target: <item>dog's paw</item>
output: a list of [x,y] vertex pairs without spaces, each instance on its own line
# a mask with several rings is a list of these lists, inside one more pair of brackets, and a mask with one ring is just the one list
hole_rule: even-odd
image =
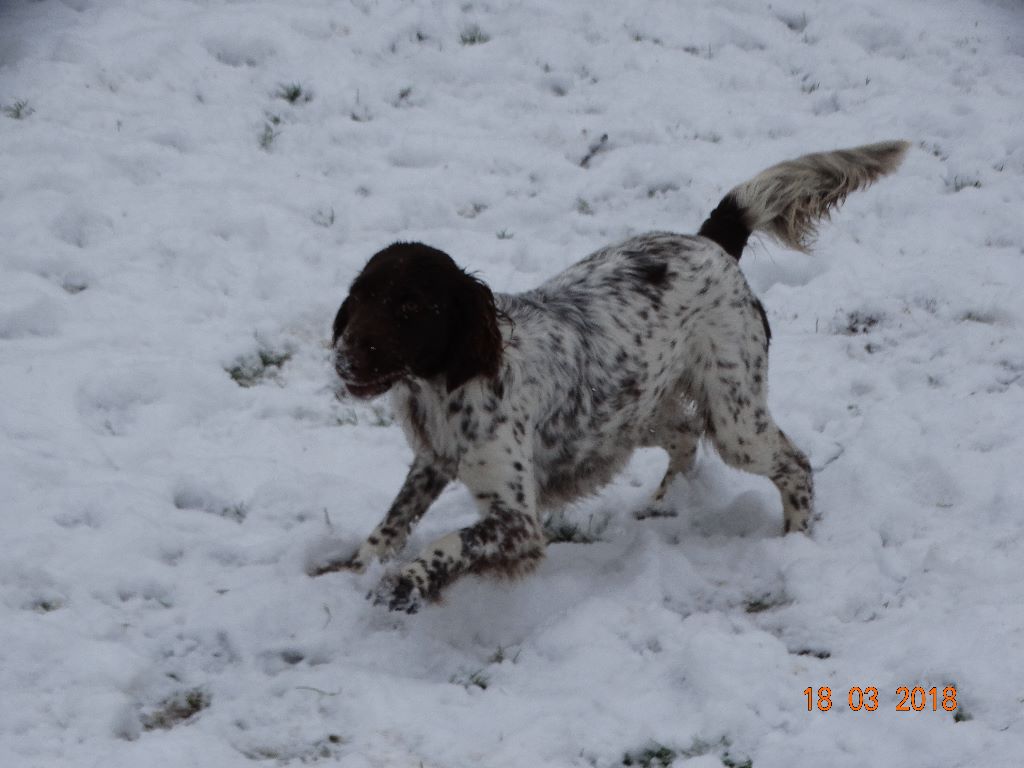
[[791,519],[789,518],[785,519],[783,529],[783,534],[800,533],[810,536],[814,527],[821,517],[820,513],[811,512],[802,516],[795,516]]
[[419,589],[410,577],[399,574],[395,574],[384,577],[377,588],[367,595],[374,605],[386,606],[389,610],[413,614],[418,611],[422,603],[422,597]]

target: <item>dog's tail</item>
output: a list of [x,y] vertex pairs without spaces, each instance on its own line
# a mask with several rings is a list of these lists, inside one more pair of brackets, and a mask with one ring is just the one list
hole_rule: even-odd
[[813,243],[818,222],[829,217],[831,210],[841,204],[849,193],[866,186],[897,169],[910,145],[904,141],[888,141],[844,150],[810,154],[772,166],[729,192],[701,226],[698,234],[714,241],[738,260],[750,235],[755,231],[762,231],[787,246],[806,253]]

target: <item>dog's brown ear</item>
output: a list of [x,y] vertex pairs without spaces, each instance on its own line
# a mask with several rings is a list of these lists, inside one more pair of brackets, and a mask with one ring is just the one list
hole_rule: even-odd
[[450,393],[476,376],[497,376],[501,360],[502,342],[497,320],[497,312],[492,292],[485,283],[470,275],[464,273],[454,296],[453,328],[447,363],[446,376],[447,389]]

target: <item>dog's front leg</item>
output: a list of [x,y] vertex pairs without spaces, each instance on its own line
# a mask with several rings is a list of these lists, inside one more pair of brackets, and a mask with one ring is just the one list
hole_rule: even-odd
[[374,559],[386,560],[402,549],[412,528],[450,481],[452,473],[444,468],[442,464],[429,454],[421,453],[415,457],[401,489],[383,519],[354,555],[318,567],[312,575],[319,575],[343,569],[361,571]]
[[516,439],[509,433],[471,447],[460,462],[459,477],[474,495],[482,516],[478,523],[442,537],[425,548],[417,559],[395,574],[385,578],[374,594],[374,603],[386,605],[389,609],[414,613],[422,600],[437,600],[442,590],[463,574],[492,572],[508,576],[522,575],[532,569],[544,555],[545,542],[537,512],[536,489],[530,452],[525,441]]

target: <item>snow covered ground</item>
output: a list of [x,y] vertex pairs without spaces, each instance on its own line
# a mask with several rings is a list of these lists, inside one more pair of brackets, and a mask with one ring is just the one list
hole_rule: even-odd
[[[0,766],[249,766],[322,762],[350,767],[575,766],[1018,766],[1024,763],[1024,543],[1024,10],[1019,3],[945,0],[524,2],[23,0],[0,3],[0,635]],[[626,473],[600,496],[567,509],[563,525],[591,543],[553,543],[539,572],[513,585],[464,579],[443,604],[411,617],[390,615],[363,600],[380,572],[309,579],[304,570],[316,554],[367,534],[396,492],[411,454],[385,406],[338,400],[324,345],[335,309],[365,258],[395,239],[420,239],[446,250],[501,291],[527,289],[601,245],[648,228],[692,232],[726,189],[772,163],[805,152],[901,137],[915,143],[901,172],[847,202],[809,257],[754,243],[742,263],[773,324],[772,407],[779,424],[813,457],[822,521],[812,537],[780,537],[781,506],[773,487],[702,453],[697,478],[672,489],[678,518],[636,520],[667,461],[659,451],[639,452]],[[414,547],[475,517],[466,491],[450,487],[413,537]],[[897,686],[957,686],[958,711],[897,712]],[[878,687],[878,711],[850,711],[850,687]],[[805,688],[832,687],[832,710],[808,712]]]

